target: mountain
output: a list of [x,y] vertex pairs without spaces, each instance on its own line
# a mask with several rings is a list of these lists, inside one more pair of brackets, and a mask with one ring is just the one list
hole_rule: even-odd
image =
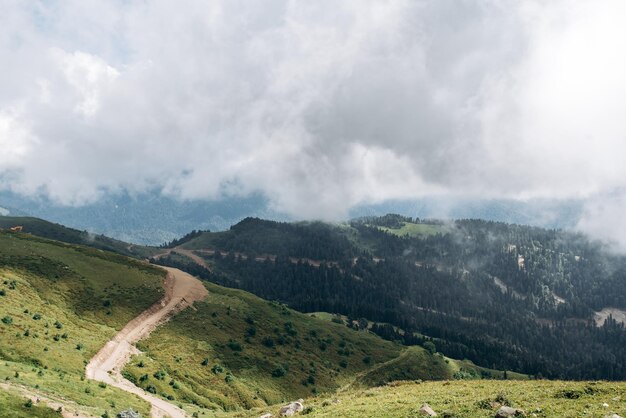
[[141,246],[136,246],[102,235],[98,235],[85,231],[81,231],[37,218],[16,216],[2,216],[0,219],[0,229],[7,229],[18,226],[22,227],[22,232],[32,234],[41,237],[59,241],[71,244],[80,244],[129,256],[138,257],[152,254],[150,250]]
[[[157,245],[170,241],[192,230],[207,230],[218,231],[225,230],[246,217],[257,217],[280,221],[290,221],[292,216],[273,209],[268,199],[260,194],[247,197],[224,197],[213,201],[201,200],[183,200],[165,196],[158,190],[132,195],[127,193],[107,194],[96,202],[77,206],[64,206],[44,197],[27,197],[6,191],[0,192],[0,206],[6,210],[0,209],[0,215],[23,216],[27,214],[97,234],[101,234],[134,244]],[[427,196],[419,199],[395,200],[374,204],[362,204],[350,210],[349,217],[380,216],[389,213],[398,213],[415,218],[442,218],[451,219],[474,218],[554,228],[570,228],[576,225],[581,216],[584,202],[580,200],[557,201],[546,199],[539,199],[524,201],[500,199],[482,199],[459,197]]]
[[[441,352],[453,358],[467,358],[482,366],[553,378],[584,379],[626,379],[626,332],[617,315],[626,312],[626,257],[612,253],[600,243],[591,241],[582,235],[556,230],[476,220],[462,220],[451,222],[422,221],[397,215],[369,217],[338,225],[315,222],[285,223],[249,218],[222,232],[196,232],[178,241],[168,255],[159,258],[159,262],[187,269],[214,283],[249,291],[265,299],[278,300],[302,312],[329,312],[378,323],[371,329],[386,338],[401,341],[409,345],[424,343],[429,336]],[[190,260],[183,251],[202,258],[205,268]]]
[[[121,372],[131,382],[163,400],[179,405],[189,413],[229,411],[268,406],[300,397],[333,393],[342,387],[365,388],[400,379],[451,379],[455,376],[502,378],[503,373],[446,357],[429,347],[408,347],[385,340],[366,329],[357,330],[338,322],[297,312],[282,304],[261,299],[244,291],[206,283],[209,294],[207,298],[180,312],[138,344],[139,350]],[[17,403],[15,398],[32,397],[69,413],[97,416],[118,412],[129,407],[147,417],[149,407],[144,401],[113,386],[85,379],[85,366],[117,332],[147,309],[153,310],[164,295],[164,272],[161,268],[110,251],[126,251],[127,245],[113,245],[106,250],[99,248],[109,239],[85,240],[85,233],[33,218],[18,218],[23,224],[22,232],[0,231],[0,375],[0,406],[16,417],[26,411],[22,416],[50,416],[51,410]],[[34,234],[46,235],[60,240],[51,240]],[[13,226],[14,220],[6,218],[7,225]],[[512,373],[509,378],[526,378]],[[97,248],[76,243],[82,241]]]

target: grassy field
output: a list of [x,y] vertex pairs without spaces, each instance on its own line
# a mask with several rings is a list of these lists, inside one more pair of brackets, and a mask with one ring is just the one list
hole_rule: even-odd
[[[207,301],[195,305],[197,310],[185,310],[138,345],[144,354],[134,357],[124,371],[128,377],[139,385],[175,402],[184,404],[190,412],[226,411],[263,406],[323,393],[330,393],[347,386],[362,387],[383,383],[400,378],[419,378],[448,379],[461,369],[471,369],[475,366],[428,353],[420,347],[407,348],[384,340],[368,332],[351,330],[345,326],[296,312],[280,304],[263,300],[246,292],[206,283],[209,293]],[[195,403],[200,409],[188,406]]]
[[84,380],[84,366],[93,355],[120,329],[131,319],[162,297],[163,272],[151,266],[104,251],[46,240],[25,234],[0,233],[0,336],[0,380],[33,388],[57,397],[67,397],[84,406],[87,410],[98,414],[129,406],[147,413],[147,404],[137,398],[119,390]]
[[[438,382],[397,382],[387,386],[360,390],[348,390],[333,396],[319,396],[304,400],[306,416],[311,417],[377,417],[393,418],[420,417],[419,410],[424,403],[428,403],[441,417],[460,418],[494,417],[499,404],[506,404],[525,410],[526,416],[547,417],[595,417],[599,418],[616,413],[622,416],[626,416],[626,383],[602,382],[523,381],[475,380],[457,380]],[[277,416],[278,406],[239,413],[228,414],[229,417],[258,417],[261,413],[270,412]]]
[[42,405],[38,405],[30,403],[27,404],[27,400],[19,396],[5,392],[0,390],[0,418],[59,418],[61,415],[54,410]]

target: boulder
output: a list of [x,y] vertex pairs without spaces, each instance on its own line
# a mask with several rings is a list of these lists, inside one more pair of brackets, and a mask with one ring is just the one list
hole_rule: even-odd
[[521,416],[525,416],[525,414],[523,410],[506,406],[501,406],[499,410],[497,412],[495,416],[496,418],[517,417]]
[[273,418],[273,415],[271,413],[267,413],[262,415],[258,418]]
[[132,409],[133,408],[127,408],[129,409],[120,412],[117,416],[120,418],[141,418],[141,415],[137,412]]
[[603,418],[623,418],[619,415],[617,414],[613,414],[611,415],[607,415]]
[[421,415],[433,417],[437,416],[437,413],[426,403],[424,404],[423,404],[419,411]]
[[298,400],[299,401],[289,403],[288,405],[283,406],[280,410],[280,416],[292,416],[299,412],[303,411],[304,408],[302,403],[303,401],[302,399]]

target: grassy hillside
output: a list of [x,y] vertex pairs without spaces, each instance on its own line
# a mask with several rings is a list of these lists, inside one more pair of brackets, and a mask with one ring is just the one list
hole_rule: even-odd
[[146,247],[133,245],[101,235],[93,234],[86,231],[81,231],[58,224],[52,223],[38,218],[26,217],[0,216],[0,229],[7,229],[16,226],[23,226],[23,232],[32,234],[37,236],[67,243],[84,245],[133,257],[138,257],[145,258],[153,254],[157,250],[150,247]]
[[[145,354],[133,358],[125,370],[125,374],[144,388],[152,387],[156,393],[183,403],[195,403],[205,408],[220,410],[229,410],[255,407],[334,391],[347,385],[368,386],[402,378],[449,379],[461,366],[454,361],[430,354],[420,347],[407,348],[384,340],[366,331],[355,331],[344,326],[296,312],[278,303],[265,301],[248,293],[207,283],[209,297],[205,302],[196,304],[197,310],[185,310],[138,345]],[[403,367],[408,364],[412,366],[399,377],[398,366]]]
[[0,390],[0,418],[59,418],[60,414],[54,410],[45,406],[28,403],[27,400],[22,397],[12,394]]
[[[469,358],[478,365],[556,379],[601,379],[618,380],[626,378],[626,364],[618,360],[626,356],[626,329],[617,317],[593,326],[594,313],[609,309],[626,310],[626,257],[610,252],[600,243],[591,241],[580,234],[476,220],[461,220],[444,224],[433,221],[426,222],[395,215],[364,218],[340,226],[313,222],[288,224],[249,218],[221,233],[198,233],[184,242],[183,247],[190,249],[220,249],[220,254],[209,251],[196,252],[210,265],[210,272],[188,261],[164,259],[218,284],[248,291],[264,299],[280,301],[302,312],[324,311],[389,324],[371,330],[384,338],[403,341],[408,345],[422,345],[425,336],[436,339],[439,350],[451,358]],[[396,332],[399,327],[409,332],[402,334]]]
[[162,297],[163,272],[156,268],[125,257],[95,249],[52,241],[29,235],[0,232],[0,360],[0,379],[8,384],[36,388],[55,396],[67,397],[83,405],[91,412],[101,414],[106,410],[112,411],[123,406],[132,406],[145,412],[147,408],[144,402],[119,390],[83,380],[85,364],[109,339],[131,319]]
[[[498,381],[488,380],[474,381],[459,380],[438,382],[398,382],[387,386],[360,390],[349,390],[334,396],[320,396],[304,400],[304,404],[307,417],[378,417],[393,418],[420,417],[419,408],[427,402],[440,416],[459,418],[493,417],[501,404],[523,409],[527,416],[546,417],[604,417],[616,413],[622,416],[626,415],[626,383],[591,382],[537,381]],[[265,412],[271,412],[277,415],[279,407],[274,407],[228,415],[232,417],[256,417]]]

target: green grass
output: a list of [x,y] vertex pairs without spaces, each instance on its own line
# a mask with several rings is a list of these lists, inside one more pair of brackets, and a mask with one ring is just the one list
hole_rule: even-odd
[[278,303],[266,301],[246,292],[205,283],[210,295],[204,302],[195,304],[195,309],[184,310],[138,345],[144,354],[134,357],[124,371],[127,377],[145,389],[149,388],[158,395],[184,405],[189,412],[228,411],[259,407],[336,391],[348,387],[368,387],[399,379],[450,379],[461,369],[471,376],[501,376],[503,373],[480,368],[468,362],[460,362],[435,354],[430,354],[420,347],[405,347],[382,339],[367,331],[356,331],[328,320],[296,312]]
[[[457,380],[437,382],[399,382],[382,387],[359,390],[349,390],[334,396],[320,396],[304,400],[304,407],[310,409],[306,415],[312,417],[380,417],[393,418],[420,417],[419,410],[422,404],[427,403],[441,416],[460,418],[493,417],[497,409],[491,406],[491,402],[506,402],[517,408],[525,409],[528,417],[535,413],[537,417],[601,417],[615,413],[622,416],[626,415],[626,382],[580,382],[546,381]],[[232,417],[256,417],[265,412],[273,412],[276,417],[279,407],[272,407],[228,415]],[[610,406],[604,407],[604,402]]]
[[0,379],[41,390],[54,396],[67,397],[101,414],[106,410],[111,411],[113,403],[120,407],[129,406],[147,413],[147,404],[136,397],[114,388],[100,387],[97,383],[83,380],[85,363],[125,324],[159,299],[163,293],[162,284],[163,272],[155,267],[109,252],[47,240],[25,234],[0,233],[0,319],[7,319],[0,323]]
[[[194,403],[204,408],[216,410],[233,410],[277,403],[321,393],[328,393],[356,382],[360,376],[376,365],[385,363],[401,355],[405,347],[383,340],[368,332],[357,332],[344,326],[296,312],[280,304],[266,301],[245,292],[205,283],[210,293],[206,301],[195,305],[197,310],[189,309],[180,313],[138,345],[145,354],[133,358],[125,373],[143,387],[153,386],[157,394],[185,404]],[[427,369],[434,359],[429,357],[421,357],[415,361]],[[438,376],[433,372],[433,378],[444,378],[453,372],[447,371],[445,375]],[[416,347],[414,351],[424,351]]]
[[27,405],[27,401],[25,398],[0,390],[0,418],[57,418],[61,417],[61,414],[43,405],[31,404]]
[[423,237],[444,233],[447,231],[446,227],[442,225],[431,224],[427,224],[421,223],[419,224],[404,222],[402,228],[391,228],[379,226],[378,228],[382,230],[398,236]]

